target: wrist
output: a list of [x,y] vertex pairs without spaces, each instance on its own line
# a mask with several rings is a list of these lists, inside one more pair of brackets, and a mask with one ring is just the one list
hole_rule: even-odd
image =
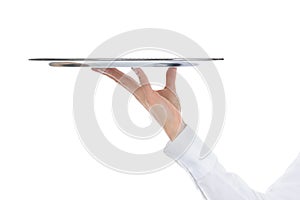
[[171,141],[175,140],[178,135],[183,131],[186,126],[185,122],[182,120],[176,127],[175,125],[175,129],[172,131],[168,133],[168,135]]

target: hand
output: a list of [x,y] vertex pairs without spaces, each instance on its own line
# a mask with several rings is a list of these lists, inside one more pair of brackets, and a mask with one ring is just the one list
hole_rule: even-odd
[[147,77],[143,70],[139,68],[131,68],[137,74],[140,83],[136,82],[133,78],[125,74],[119,70],[115,68],[92,68],[92,70],[100,73],[109,77],[115,81],[126,89],[132,94],[136,97],[136,98],[150,113],[164,129],[170,139],[170,140],[174,140],[179,133],[184,129],[185,125],[182,119],[180,109],[180,103],[176,93],[175,81],[176,79],[176,68],[172,67],[167,70],[166,77],[166,84],[163,90],[154,90],[152,89]]

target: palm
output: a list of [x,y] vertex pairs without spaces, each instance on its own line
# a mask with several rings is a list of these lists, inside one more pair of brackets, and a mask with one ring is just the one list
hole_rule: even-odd
[[179,99],[178,100],[177,94],[176,94],[169,89],[170,88],[165,87],[165,88],[161,90],[157,90],[156,92],[162,97],[166,99],[179,111],[181,110]]

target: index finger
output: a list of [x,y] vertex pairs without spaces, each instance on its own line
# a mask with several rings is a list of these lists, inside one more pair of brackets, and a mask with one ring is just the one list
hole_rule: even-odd
[[139,88],[139,84],[131,77],[125,74],[119,70],[115,68],[92,68],[93,71],[98,72],[102,74],[107,76],[112,79],[118,83],[131,93],[133,94],[134,91]]

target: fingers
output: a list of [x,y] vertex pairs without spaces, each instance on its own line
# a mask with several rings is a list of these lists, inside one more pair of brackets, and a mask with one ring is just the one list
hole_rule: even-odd
[[[148,79],[146,75],[142,69],[138,68],[133,68],[131,69],[135,72],[139,79],[140,83],[141,86],[140,86],[139,90],[136,90],[135,95],[135,96],[141,96],[143,99],[140,100],[144,106],[147,110],[151,109],[152,101],[153,101],[152,97],[153,91],[150,84]],[[138,97],[136,98],[140,99]]]
[[141,86],[142,87],[144,88],[145,92],[149,92],[153,90],[152,89],[148,79],[146,75],[142,69],[140,68],[133,68],[131,69],[135,72],[139,79]]
[[168,69],[166,73],[166,87],[173,91],[174,93],[176,90],[175,84],[176,80],[176,73],[177,69],[178,68],[172,67]]
[[93,71],[98,72],[102,74],[107,76],[112,79],[118,83],[126,89],[131,93],[132,93],[139,88],[139,85],[134,79],[115,68],[92,68]]

